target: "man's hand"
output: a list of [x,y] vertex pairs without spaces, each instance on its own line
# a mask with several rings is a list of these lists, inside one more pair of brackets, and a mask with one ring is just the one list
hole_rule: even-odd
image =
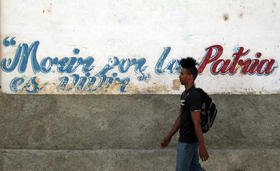
[[168,137],[165,137],[161,143],[161,147],[163,148],[167,146],[168,146],[168,145],[170,142],[171,141],[171,137],[167,136]]
[[209,156],[205,146],[203,143],[203,145],[199,145],[199,151],[200,157],[202,161],[206,161],[207,160]]
[[175,133],[179,130],[180,126],[180,120],[182,112],[181,108],[179,114],[179,115],[176,120],[172,128],[167,136],[162,140],[161,145],[162,148],[166,147],[170,143],[171,139]]

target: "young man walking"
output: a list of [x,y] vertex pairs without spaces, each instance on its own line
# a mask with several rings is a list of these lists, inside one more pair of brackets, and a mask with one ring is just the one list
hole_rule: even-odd
[[200,123],[200,109],[201,105],[200,94],[199,92],[194,90],[196,85],[194,83],[198,73],[195,59],[188,57],[180,61],[181,68],[181,73],[179,77],[181,84],[185,86],[185,90],[181,96],[181,106],[180,110],[179,115],[168,135],[164,139],[161,143],[161,146],[164,147],[168,146],[169,142],[170,142],[173,135],[179,130],[179,141],[177,147],[176,167],[176,171],[201,171],[203,170],[199,162],[199,155],[202,161],[206,161],[208,158],[208,153],[204,143],[204,140]]

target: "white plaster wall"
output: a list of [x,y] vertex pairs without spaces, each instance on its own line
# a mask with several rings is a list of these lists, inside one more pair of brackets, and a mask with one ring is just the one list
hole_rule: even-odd
[[[144,81],[137,80],[139,73],[134,72],[134,66],[124,73],[120,73],[117,67],[108,72],[106,76],[111,76],[115,72],[121,78],[129,78],[130,82],[125,86],[125,92],[121,92],[120,85],[110,84],[105,88],[90,92],[84,89],[78,90],[69,83],[68,90],[58,90],[59,78],[65,76],[70,78],[71,74],[85,75],[79,67],[74,73],[58,73],[55,66],[50,73],[33,73],[30,58],[25,72],[19,73],[17,68],[11,72],[6,72],[2,66],[1,75],[1,81],[2,91],[6,93],[28,93],[28,89],[33,89],[32,85],[24,89],[23,86],[34,76],[40,88],[35,94],[70,94],[74,93],[83,94],[120,94],[124,93],[129,94],[141,93],[146,94],[179,94],[184,88],[178,86],[178,74],[171,74],[167,72],[160,74],[155,73],[155,65],[166,47],[172,47],[163,65],[164,68],[171,60],[189,56],[193,56],[198,62],[202,61],[206,53],[205,48],[218,44],[223,47],[223,55],[218,59],[233,59],[232,55],[237,47],[242,47],[246,50],[250,49],[249,53],[241,59],[256,59],[255,54],[260,51],[262,55],[261,60],[275,60],[273,73],[260,75],[256,74],[242,74],[240,66],[234,75],[228,73],[215,75],[210,72],[210,63],[197,78],[197,86],[204,88],[208,93],[259,94],[280,93],[280,72],[278,67],[280,51],[279,47],[280,43],[280,2],[275,0],[232,0],[228,1],[216,0],[207,1],[195,0],[105,0],[101,1],[93,0],[1,0],[1,41],[9,36],[8,40],[15,36],[16,45],[6,46],[1,42],[1,57],[3,66],[3,59],[13,59],[17,49],[23,42],[29,45],[35,41],[40,41],[37,52],[37,58],[39,62],[48,57],[81,57],[86,58],[91,55],[94,59],[94,69],[90,71],[90,76],[94,76],[107,64],[109,59],[115,56],[119,59],[146,58],[144,73],[150,76]],[[24,83],[18,85],[18,91],[11,91],[11,82],[15,77],[24,78]],[[73,55],[73,48],[80,48],[80,54]]]

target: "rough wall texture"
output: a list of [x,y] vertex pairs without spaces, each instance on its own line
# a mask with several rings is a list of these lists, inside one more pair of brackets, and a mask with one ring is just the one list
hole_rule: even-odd
[[[159,144],[163,137],[167,134],[178,114],[179,102],[179,95],[14,95],[0,94],[0,150],[0,167],[3,171],[10,170],[174,170],[177,137],[173,138],[170,146],[166,149],[161,149]],[[209,170],[275,170],[279,169],[280,153],[280,138],[279,125],[280,117],[279,113],[280,109],[279,101],[280,95],[211,95],[220,109],[212,130],[204,136],[210,155],[210,160],[202,164]]]
[[[206,89],[210,93],[223,95],[212,95],[219,109],[217,118],[211,131],[205,135],[205,141],[211,158],[202,165],[209,171],[278,171],[280,167],[280,88],[280,72],[279,67],[280,41],[280,3],[275,0],[238,0],[226,1],[216,0],[208,1],[186,0],[179,1],[165,0],[114,0],[66,0],[40,0],[0,0],[1,11],[0,42],[0,84],[2,91],[16,95],[0,94],[0,171],[76,170],[103,171],[171,171],[175,169],[176,146],[178,135],[172,139],[170,146],[165,149],[160,149],[160,142],[173,125],[179,110],[179,95],[169,95],[181,92],[178,76],[180,72],[179,59],[188,56],[194,56],[200,64],[199,72],[202,79],[196,81],[196,85]],[[121,94],[126,92],[130,94],[139,94],[152,93],[149,95],[90,95],[89,93]],[[89,94],[85,95],[19,95],[20,93],[55,94]],[[239,94],[244,95],[226,95],[224,93]],[[269,95],[247,95],[249,94],[271,94]]]

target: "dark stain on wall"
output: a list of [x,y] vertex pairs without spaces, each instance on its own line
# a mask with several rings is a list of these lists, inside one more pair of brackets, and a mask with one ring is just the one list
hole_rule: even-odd
[[[277,3],[275,2],[272,3],[272,4],[275,9],[277,7]],[[274,13],[274,9],[272,9],[272,13]]]
[[243,17],[243,13],[240,13],[239,16],[240,19],[244,18]]
[[228,20],[229,16],[226,12],[224,15],[223,13],[223,18],[226,22]]
[[54,3],[50,2],[48,8],[44,10],[43,9],[43,13],[48,12],[46,13],[51,13],[52,12],[52,8],[53,4]]

